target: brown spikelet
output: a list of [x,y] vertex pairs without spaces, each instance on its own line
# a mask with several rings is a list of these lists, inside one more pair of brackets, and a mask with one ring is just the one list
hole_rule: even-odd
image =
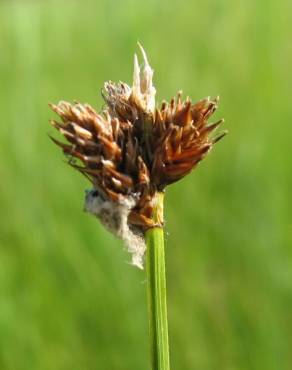
[[179,180],[192,170],[205,156],[211,149],[214,144],[227,133],[223,132],[215,139],[209,138],[209,134],[217,128],[224,120],[221,120],[212,124],[208,124],[208,118],[217,108],[218,99],[211,100],[205,99],[193,105],[189,99],[181,103],[181,93],[178,93],[177,103],[173,98],[170,104],[163,103],[161,109],[157,111],[155,117],[159,118],[154,122],[154,126],[151,144],[154,158],[151,169],[151,173],[158,189],[162,189],[169,184]]

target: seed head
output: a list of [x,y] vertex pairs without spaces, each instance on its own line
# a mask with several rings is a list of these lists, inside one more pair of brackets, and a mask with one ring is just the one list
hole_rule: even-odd
[[[72,104],[62,101],[50,107],[61,117],[61,122],[53,120],[52,125],[66,138],[67,143],[51,138],[69,158],[69,164],[86,176],[92,184],[93,190],[86,195],[85,209],[99,217],[106,227],[125,241],[131,232],[137,245],[137,238],[143,240],[143,232],[148,228],[156,226],[152,219],[153,205],[157,191],[163,191],[166,186],[179,180],[191,171],[226,133],[222,132],[215,136],[209,136],[224,120],[208,124],[208,118],[217,110],[218,99],[205,98],[193,104],[189,98],[183,101],[181,91],[169,103],[164,102],[156,109],[155,96],[156,91],[153,85],[153,71],[149,64],[144,50],[140,44],[144,64],[139,65],[137,55],[134,56],[134,64],[133,83],[131,87],[125,83],[105,82],[102,94],[107,106],[99,114],[89,105],[76,102]],[[141,266],[145,248],[141,242],[138,255],[134,253],[134,263]],[[128,248],[131,249],[131,241],[127,240]]]

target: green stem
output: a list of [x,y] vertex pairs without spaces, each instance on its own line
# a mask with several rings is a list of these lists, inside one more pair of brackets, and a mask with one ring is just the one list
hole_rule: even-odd
[[[145,236],[147,249],[146,256],[147,291],[148,301],[150,338],[151,354],[152,370],[169,370],[169,357],[168,334],[167,308],[166,295],[165,257],[164,254],[164,234],[162,226],[157,226],[146,231]],[[161,225],[163,217],[163,193],[157,193],[156,198],[156,203],[153,214],[153,221]]]

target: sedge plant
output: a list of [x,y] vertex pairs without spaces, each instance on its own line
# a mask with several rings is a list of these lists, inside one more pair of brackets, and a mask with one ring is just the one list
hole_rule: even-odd
[[105,101],[105,107],[99,114],[89,105],[76,102],[72,104],[62,101],[51,107],[61,119],[61,122],[54,120],[50,122],[65,137],[66,143],[52,137],[53,142],[60,146],[69,159],[68,163],[84,175],[92,185],[92,189],[86,192],[84,209],[98,218],[109,231],[124,241],[127,249],[132,255],[132,263],[142,269],[146,266],[147,291],[149,318],[149,327],[152,370],[169,370],[168,322],[167,317],[164,233],[163,199],[166,186],[179,180],[189,173],[210,151],[215,143],[223,137],[226,132],[222,132],[214,136],[210,135],[224,120],[208,124],[208,120],[217,108],[218,98],[212,99],[206,98],[194,103],[188,98],[184,102],[180,93],[168,103],[164,101],[158,109],[155,100],[156,89],[153,85],[153,72],[143,49],[139,44],[144,62],[140,66],[137,56],[134,57],[134,70],[132,87],[123,82],[115,83],[109,81],[104,84],[102,95]]

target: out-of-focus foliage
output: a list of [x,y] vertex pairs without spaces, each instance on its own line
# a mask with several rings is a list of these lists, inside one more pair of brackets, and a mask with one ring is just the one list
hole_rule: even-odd
[[155,72],[158,100],[168,99],[181,89],[195,100],[209,95],[222,97],[217,118],[225,117],[230,133],[194,173],[181,182],[170,187],[166,195],[167,263],[171,358],[173,369],[228,370],[287,370],[292,368],[292,271],[291,192],[292,184],[291,129],[292,121],[291,96],[292,76],[291,26],[292,2],[287,0],[205,1],[112,1],[6,1],[0,2],[0,211],[0,368],[4,370],[140,370],[149,368],[145,275],[127,263],[130,259],[121,246],[94,218],[82,212],[84,189],[90,185],[64,162],[59,150],[48,140],[47,133],[52,131],[47,122],[53,116],[46,103],[62,100],[88,102],[98,109],[103,105],[99,90],[106,79],[131,81],[133,52],[137,51],[136,40],[143,43]]

